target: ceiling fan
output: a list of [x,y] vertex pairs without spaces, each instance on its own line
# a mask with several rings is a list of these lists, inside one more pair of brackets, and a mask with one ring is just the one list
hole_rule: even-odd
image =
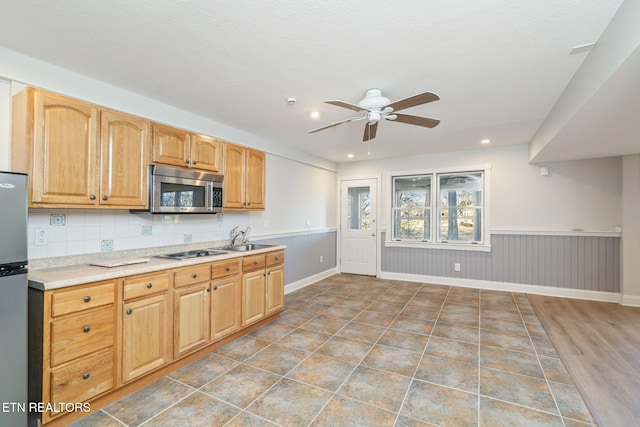
[[308,133],[313,133],[351,121],[367,120],[364,132],[363,141],[368,141],[375,138],[379,121],[382,119],[404,123],[431,128],[437,126],[441,120],[404,114],[397,114],[396,112],[401,110],[439,100],[439,96],[431,92],[426,92],[391,103],[389,99],[383,96],[381,89],[370,89],[365,92],[364,98],[356,104],[335,100],[325,101],[326,103],[356,111],[363,115],[335,122],[309,131]]

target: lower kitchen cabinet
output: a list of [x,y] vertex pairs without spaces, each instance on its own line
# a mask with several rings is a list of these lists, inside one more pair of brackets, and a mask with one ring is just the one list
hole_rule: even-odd
[[275,251],[271,253],[243,257],[243,269],[244,273],[242,284],[242,327],[251,324],[282,310],[284,306],[284,251]]
[[229,277],[212,281],[211,300],[211,341],[216,341],[237,331],[241,328],[241,302],[242,280],[240,275]]
[[244,273],[242,280],[242,325],[243,327],[261,320],[265,317],[265,274],[263,269],[254,272]]
[[209,318],[210,314],[209,305],[211,286],[208,282],[177,289],[174,292],[174,358],[176,359],[203,347],[209,343]]
[[[95,402],[103,404],[125,390],[130,393],[145,384],[154,376],[161,375],[258,327],[260,323],[274,318],[284,308],[284,252],[279,250],[255,255],[248,255],[211,262],[204,262],[182,267],[48,291],[29,289],[29,401],[51,403],[68,402]],[[30,414],[32,425],[52,423],[57,426],[78,415],[46,412]]]
[[171,331],[169,318],[170,308],[168,292],[128,302],[123,305],[122,314],[122,383],[130,381],[156,369],[170,361],[170,346],[169,342]]
[[[28,352],[29,358],[28,393],[30,402],[40,402],[54,409],[41,414],[41,422],[46,423],[64,414],[64,409],[60,407],[59,402],[80,402],[89,401],[114,389],[116,385],[115,355],[116,327],[116,291],[122,279],[117,279],[43,292],[29,288],[29,304],[28,319],[29,337]],[[40,414],[29,412],[30,423]]]
[[266,270],[265,293],[265,298],[266,306],[265,311],[267,316],[280,311],[284,308],[284,269],[283,264],[279,266],[271,267]]

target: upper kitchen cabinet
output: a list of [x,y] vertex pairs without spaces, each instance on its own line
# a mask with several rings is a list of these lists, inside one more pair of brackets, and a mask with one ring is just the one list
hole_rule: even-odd
[[266,164],[265,153],[247,148],[224,142],[224,176],[223,209],[234,210],[265,210],[265,176]]
[[221,141],[214,138],[201,135],[195,135],[183,130],[160,124],[154,122],[153,127],[153,152],[152,159],[154,163],[161,164],[192,168],[214,172],[220,172],[221,168]]
[[139,118],[103,109],[89,103],[31,88],[27,89],[13,96],[12,170],[29,173],[29,207],[91,208],[95,207],[116,208],[146,208],[148,201],[146,196],[147,168],[149,153],[149,123]]
[[149,202],[147,178],[150,142],[150,125],[149,121],[117,112],[104,110],[101,114],[101,128],[100,135],[101,157],[100,204],[118,207],[128,206],[135,207],[147,207]]
[[96,180],[98,167],[98,131],[99,113],[95,106],[79,101],[29,88],[13,96],[12,170],[29,174],[30,206],[39,207],[65,206],[74,205],[85,207],[97,204]]

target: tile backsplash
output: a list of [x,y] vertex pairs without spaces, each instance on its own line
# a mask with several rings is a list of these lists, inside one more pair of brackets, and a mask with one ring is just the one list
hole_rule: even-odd
[[111,251],[138,249],[180,244],[188,240],[194,243],[228,239],[230,230],[235,226],[246,227],[249,217],[243,213],[230,213],[211,215],[167,215],[133,214],[126,210],[40,209],[30,209],[28,220],[28,258],[33,259],[99,253],[111,246]]

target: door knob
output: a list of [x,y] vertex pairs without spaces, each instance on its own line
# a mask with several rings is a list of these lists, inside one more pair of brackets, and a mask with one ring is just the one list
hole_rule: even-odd
[[377,234],[373,233],[371,235],[372,237],[376,237],[374,236]]

